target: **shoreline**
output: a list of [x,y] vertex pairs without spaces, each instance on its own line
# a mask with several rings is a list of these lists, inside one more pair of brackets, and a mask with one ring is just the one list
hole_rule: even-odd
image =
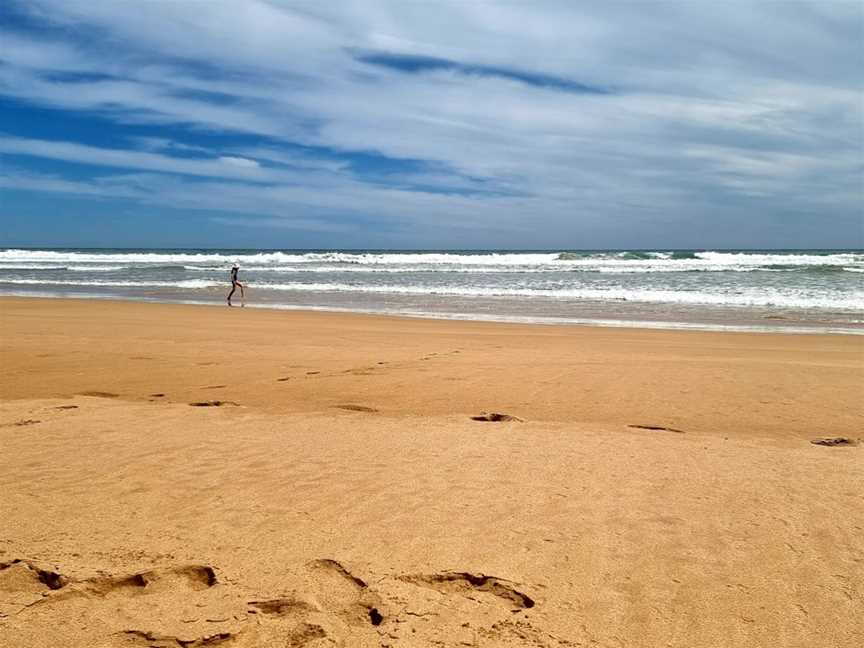
[[[856,323],[848,326],[810,324],[782,316],[762,316],[775,322],[771,324],[759,324],[730,318],[730,323],[712,322],[593,318],[534,317],[518,315],[387,310],[318,306],[306,304],[299,305],[259,302],[244,305],[243,308],[296,312],[311,312],[388,317],[427,320],[476,322],[548,326],[615,328],[676,331],[687,331],[805,335],[864,335],[864,325]],[[83,295],[65,294],[61,295],[43,294],[33,291],[17,291],[13,293],[0,293],[0,300],[33,299],[66,300],[158,304],[171,304],[191,306],[225,307],[225,303],[213,300],[175,299],[140,295],[126,296],[89,294]],[[794,324],[777,323],[787,319]]]

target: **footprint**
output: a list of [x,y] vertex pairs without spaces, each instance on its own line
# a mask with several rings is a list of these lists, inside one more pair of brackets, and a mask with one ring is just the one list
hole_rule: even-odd
[[10,562],[0,563],[0,618],[18,613],[22,610],[42,600],[46,593],[62,588],[69,580],[58,572],[48,569],[44,569],[33,563],[25,560],[15,559]]
[[[104,634],[125,639],[122,645],[190,648],[215,645],[236,637],[241,625],[222,627],[212,625],[239,618],[236,613],[243,613],[240,603],[211,595],[218,580],[211,566],[196,564],[150,570],[128,575],[101,575],[75,582],[53,569],[46,569],[28,561],[17,560],[0,565],[0,613],[11,617],[3,632],[13,645],[31,645],[17,640],[42,635],[49,638],[55,633],[58,617],[72,626],[71,634],[81,641],[75,645],[107,645]],[[198,620],[193,615],[202,617],[196,626],[189,624]],[[109,645],[119,645],[115,638]],[[100,623],[92,624],[93,619],[100,619]]]
[[385,617],[381,611],[382,602],[379,596],[371,590],[366,582],[349,571],[338,561],[331,559],[318,559],[306,564],[315,583],[316,596],[323,608],[335,614],[351,626],[379,626]]
[[284,382],[290,380],[290,377],[282,377],[277,379],[278,382]]
[[396,576],[389,580],[389,592],[399,603],[399,611],[387,627],[389,636],[395,639],[393,645],[487,645],[511,647],[536,646],[559,648],[574,645],[544,631],[535,624],[531,611],[538,606],[535,600],[514,583],[504,579],[473,572],[461,571],[446,571],[432,574],[412,574]]
[[62,406],[57,406],[52,409],[61,410],[65,410],[78,409],[79,406],[75,405],[60,405]]
[[153,398],[162,398],[166,396],[166,394],[162,393],[155,393],[148,395]]
[[21,427],[33,425],[41,423],[41,420],[27,419],[23,419],[18,421],[10,423],[0,424],[0,427]]
[[33,637],[51,637],[56,633],[57,619],[64,619],[69,635],[77,639],[76,646],[144,646],[172,648],[210,646],[233,642],[244,629],[248,611],[240,597],[228,588],[220,587],[215,570],[207,564],[192,564],[158,568],[125,575],[100,574],[93,577],[74,581],[54,571],[18,561],[0,572],[0,600],[5,600],[10,579],[7,574],[18,569],[17,580],[30,588],[31,602],[17,611],[4,627],[3,634],[14,645],[33,645]]
[[316,375],[322,373],[319,371],[310,371],[306,372],[306,375]]
[[219,407],[225,405],[235,406],[239,406],[239,404],[233,401],[212,400],[208,401],[203,401],[193,402],[189,403],[190,406],[201,407]]
[[648,430],[655,431],[666,431],[683,434],[686,433],[682,430],[669,427],[655,425],[629,424],[628,427],[632,428]]
[[380,410],[374,408],[360,405],[348,404],[340,405],[333,406],[339,409],[350,411],[372,413],[376,413]]
[[98,576],[78,582],[68,591],[69,595],[81,594],[103,598],[119,594],[126,595],[130,592],[145,590],[149,595],[157,592],[174,591],[178,589],[193,591],[205,590],[217,584],[216,572],[211,566],[196,564],[150,570],[123,576]]
[[834,446],[854,446],[858,444],[856,440],[846,437],[834,437],[830,438],[819,438],[811,440],[811,444],[833,447]]
[[524,420],[518,417],[512,415],[492,412],[493,413],[486,413],[476,416],[469,417],[474,421],[493,422],[524,422]]
[[227,385],[210,385],[212,386],[207,386],[200,388],[203,389],[219,389],[227,387]]
[[373,376],[377,375],[374,367],[370,367],[366,368],[354,368],[346,370],[341,373],[348,374],[358,376]]
[[401,576],[399,580],[435,590],[441,593],[448,594],[454,593],[471,598],[475,592],[486,592],[493,595],[509,606],[514,611],[533,608],[536,603],[531,597],[512,586],[508,581],[491,576],[466,572],[444,572],[436,574],[426,575],[422,574]]
[[36,564],[29,561],[19,559],[15,559],[9,562],[0,563],[0,572],[5,572],[6,570],[14,567],[23,570],[28,574],[28,578],[34,579],[45,586],[49,589],[54,590],[59,589],[69,582],[68,578],[53,570],[49,569],[41,568]]
[[78,395],[94,397],[101,398],[115,398],[119,397],[119,394],[109,392],[99,391],[86,391],[82,392],[79,392]]
[[325,558],[308,562],[300,591],[284,594],[276,598],[247,601],[248,613],[256,617],[256,622],[250,631],[249,646],[266,645],[295,647],[341,645],[378,645],[380,637],[376,628],[386,622],[380,596],[370,588],[366,581],[350,572],[345,566],[336,560]]

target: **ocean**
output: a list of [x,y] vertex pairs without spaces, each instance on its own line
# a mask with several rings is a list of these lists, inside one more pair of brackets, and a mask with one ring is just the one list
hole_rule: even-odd
[[864,250],[738,250],[480,251],[175,249],[0,249],[0,295],[50,297],[109,298],[222,305],[230,285],[228,272],[233,261],[240,263],[240,278],[247,286],[246,307],[315,309],[444,318],[526,322],[736,330],[780,330],[810,332],[864,333]]

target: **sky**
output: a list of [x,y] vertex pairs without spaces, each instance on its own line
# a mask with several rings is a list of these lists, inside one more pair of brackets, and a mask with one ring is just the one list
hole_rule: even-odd
[[338,2],[236,1],[6,0],[0,4],[0,246],[490,249],[864,248],[864,3],[823,0],[814,2],[722,1],[651,2],[346,0]]

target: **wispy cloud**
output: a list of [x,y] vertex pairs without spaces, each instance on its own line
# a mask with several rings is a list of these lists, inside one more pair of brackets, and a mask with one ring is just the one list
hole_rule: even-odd
[[226,164],[244,169],[256,169],[260,168],[260,164],[256,161],[252,159],[232,156],[221,156],[217,159],[224,164]]

